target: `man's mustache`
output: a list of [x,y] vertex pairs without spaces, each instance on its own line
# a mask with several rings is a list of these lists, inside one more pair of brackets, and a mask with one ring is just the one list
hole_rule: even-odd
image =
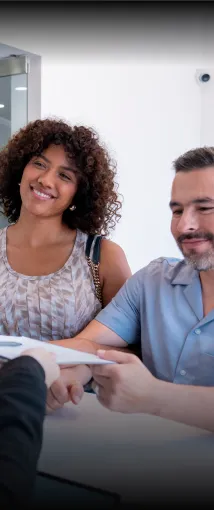
[[210,233],[200,232],[196,232],[194,233],[184,234],[180,235],[177,239],[177,242],[180,244],[186,240],[199,240],[197,239],[203,240],[210,241],[214,242],[214,235]]

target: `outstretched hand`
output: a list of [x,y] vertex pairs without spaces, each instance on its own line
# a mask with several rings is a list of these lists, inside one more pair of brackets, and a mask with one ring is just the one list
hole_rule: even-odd
[[150,413],[150,401],[153,394],[156,390],[158,382],[143,364],[136,355],[123,352],[111,350],[106,351],[98,350],[97,354],[100,358],[116,362],[114,364],[98,365],[91,366],[92,375],[94,379],[93,387],[99,401],[104,406],[111,410],[126,413],[137,413],[141,412]]

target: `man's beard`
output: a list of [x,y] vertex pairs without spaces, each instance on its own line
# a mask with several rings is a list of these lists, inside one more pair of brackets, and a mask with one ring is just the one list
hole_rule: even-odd
[[[214,269],[214,235],[210,233],[204,232],[196,232],[198,233],[186,234],[182,234],[177,240],[177,244],[183,255],[187,263],[194,269],[198,271],[206,271]],[[185,240],[189,240],[192,239],[203,239],[212,242],[212,248],[201,254],[197,253],[194,249],[188,251],[188,254],[185,253],[182,246],[182,242]]]

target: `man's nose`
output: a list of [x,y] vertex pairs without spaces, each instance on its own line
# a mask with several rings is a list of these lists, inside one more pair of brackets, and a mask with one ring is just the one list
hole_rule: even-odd
[[198,224],[197,215],[196,215],[190,211],[183,211],[182,215],[181,216],[177,225],[177,230],[181,233],[196,231],[197,230],[199,226]]

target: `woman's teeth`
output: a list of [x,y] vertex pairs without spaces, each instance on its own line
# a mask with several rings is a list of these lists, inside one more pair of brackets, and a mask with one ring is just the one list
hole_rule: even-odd
[[35,194],[44,198],[48,198],[46,199],[51,198],[53,198],[49,195],[47,195],[37,190],[33,189],[33,190]]

